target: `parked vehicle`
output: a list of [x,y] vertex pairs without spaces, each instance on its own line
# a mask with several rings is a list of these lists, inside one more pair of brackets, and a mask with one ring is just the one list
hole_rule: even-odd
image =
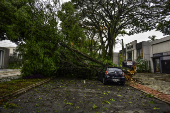
[[107,67],[103,68],[100,72],[99,70],[98,76],[98,80],[102,81],[104,85],[108,83],[109,82],[113,82],[120,83],[122,85],[126,84],[125,83],[125,77],[124,73],[121,68],[115,67]]

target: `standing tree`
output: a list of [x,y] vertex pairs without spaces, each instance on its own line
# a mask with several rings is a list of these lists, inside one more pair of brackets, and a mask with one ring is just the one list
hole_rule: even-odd
[[[58,11],[58,16],[61,21],[61,23],[60,25],[62,29],[61,31],[62,31],[64,38],[64,42],[65,44],[62,43],[61,45],[65,47],[64,51],[61,52],[64,57],[64,61],[65,61],[70,64],[73,62],[74,62],[74,67],[76,66],[81,67],[79,66],[84,67],[95,68],[90,64],[96,64],[93,62],[97,62],[100,63],[96,60],[91,60],[93,59],[87,56],[82,54],[87,54],[92,57],[95,58],[97,58],[97,56],[95,53],[95,51],[92,51],[91,45],[95,43],[94,40],[88,39],[87,38],[84,32],[84,28],[82,28],[80,27],[79,18],[79,13],[75,11],[75,10],[71,2],[67,2],[62,5],[62,7],[61,11]],[[82,52],[83,53],[78,52],[77,49],[78,50]],[[68,51],[68,49],[70,50],[72,51]],[[76,48],[77,50],[75,50]],[[65,45],[66,44],[68,45]]]
[[152,40],[150,41],[152,41],[156,40],[156,36],[154,35],[147,37]]
[[158,30],[165,34],[166,35],[170,35],[170,1],[168,0],[164,0],[164,3],[161,12],[162,10],[161,14],[163,15],[167,15],[165,16],[167,17],[163,16],[163,20],[158,24],[157,29]]
[[[85,0],[71,0],[74,4],[77,11],[81,12],[80,18],[83,26],[95,27],[98,31],[99,36],[101,39],[101,46],[105,48],[103,49],[102,50],[102,54],[103,54],[108,51],[108,55],[110,60],[114,59],[113,58],[113,47],[115,43],[115,39],[116,39],[118,35],[122,35],[126,34],[131,35],[138,33],[144,32],[156,28],[156,23],[159,23],[161,20],[163,15],[160,15],[159,12],[162,8],[162,2],[161,1],[159,5],[158,2],[152,2],[152,0],[145,1],[137,0]],[[104,42],[104,38],[106,38],[105,40]]]

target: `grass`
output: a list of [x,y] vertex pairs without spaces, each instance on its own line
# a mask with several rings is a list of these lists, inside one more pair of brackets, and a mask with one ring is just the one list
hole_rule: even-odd
[[13,80],[0,83],[0,97],[2,97],[8,94],[10,94],[18,90],[26,87],[39,82],[45,80],[49,78],[42,78],[40,79],[17,79]]
[[19,107],[19,106],[13,103],[9,103],[7,102],[4,106],[3,108],[5,109],[10,108],[12,108]]

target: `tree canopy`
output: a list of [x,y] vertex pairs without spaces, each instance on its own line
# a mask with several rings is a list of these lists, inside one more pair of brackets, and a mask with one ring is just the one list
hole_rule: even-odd
[[[159,3],[155,1],[150,0],[146,1],[136,0],[86,0],[72,0],[73,3],[78,12],[81,12],[80,19],[81,24],[82,22],[82,27],[84,27],[88,29],[89,30],[96,30],[95,34],[99,36],[102,50],[103,57],[107,55],[107,52],[111,60],[112,60],[113,54],[113,47],[116,41],[116,38],[120,35],[126,35],[124,34],[131,35],[143,32],[157,28],[156,27],[156,23],[160,23],[162,19],[165,15],[159,13],[163,8],[164,4],[162,7],[162,2]],[[106,38],[106,40],[103,39]]]
[[[23,43],[18,43],[18,50],[23,57],[23,66],[21,71],[22,75],[43,74],[49,76],[55,73],[60,68],[66,67],[81,68],[92,69],[95,71],[97,67],[105,65],[101,59],[96,60],[98,57],[97,53],[93,53],[93,58],[91,55],[88,47],[89,43],[84,34],[83,29],[79,26],[78,21],[77,15],[71,3],[66,3],[62,5],[62,10],[57,13],[53,10],[55,6],[48,4],[44,4],[38,1],[34,2],[25,0],[21,7],[17,7],[20,2],[15,5],[12,3],[15,1],[4,1],[0,3],[7,9],[11,7],[15,10],[7,16],[7,17],[11,15],[12,18],[0,18],[3,20],[8,22],[6,23],[0,23],[4,25],[1,26],[8,39],[12,40],[14,42],[23,41]],[[58,29],[58,20],[57,15],[61,21],[61,30]],[[6,11],[1,11],[2,15]]]
[[[163,19],[167,16],[167,12],[163,7],[168,4],[163,4],[153,1],[143,2],[128,0],[127,1],[121,0],[72,0],[72,2],[68,2],[61,5],[61,8],[58,0],[53,0],[53,3],[40,1],[41,0],[9,0],[7,1],[1,0],[0,5],[0,15],[2,15],[0,18],[0,39],[9,39],[17,44],[18,44],[18,50],[23,57],[23,66],[21,72],[23,76],[35,74],[43,74],[47,76],[57,73],[58,69],[65,68],[75,68],[83,70],[91,70],[92,73],[100,67],[107,65],[113,65],[112,61],[113,55],[113,47],[115,43],[118,36],[127,34],[130,35],[150,30],[156,28],[156,23],[161,23]],[[163,11],[159,14],[159,10]]]
[[161,9],[161,14],[164,15],[166,15],[166,17],[164,16],[161,22],[158,24],[157,29],[158,30],[165,34],[166,35],[170,35],[170,1],[168,0],[163,0],[163,1],[162,5],[164,2],[164,5],[162,6],[164,6],[162,10]]

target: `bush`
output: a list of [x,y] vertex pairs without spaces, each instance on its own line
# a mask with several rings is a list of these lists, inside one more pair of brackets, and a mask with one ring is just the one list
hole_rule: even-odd
[[148,64],[146,60],[139,58],[136,60],[137,66],[137,71],[138,73],[145,72],[150,72],[150,66],[148,66]]
[[8,68],[9,69],[20,69],[21,65],[21,62],[11,62],[13,63],[9,63]]
[[22,60],[20,59],[16,56],[10,56],[9,61],[8,69],[20,69],[20,68],[22,65]]

